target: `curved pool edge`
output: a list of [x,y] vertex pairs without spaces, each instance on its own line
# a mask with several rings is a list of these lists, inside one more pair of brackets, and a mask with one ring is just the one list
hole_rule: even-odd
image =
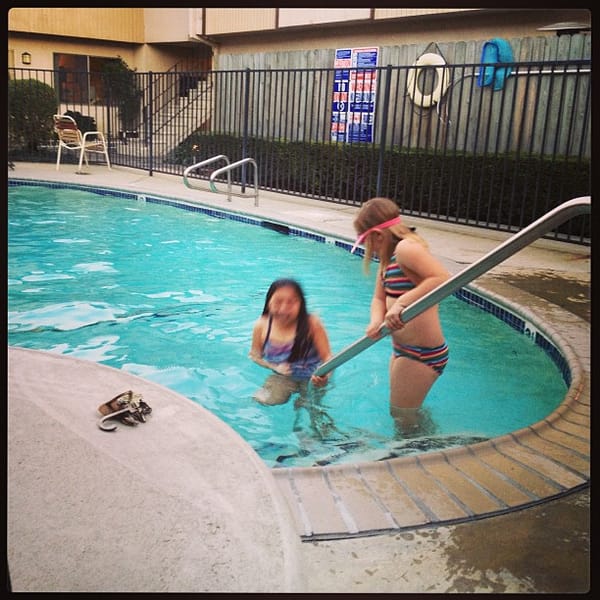
[[[7,549],[12,591],[196,592],[206,590],[233,592],[286,592],[299,587],[298,538],[289,520],[289,514],[266,465],[237,433],[201,405],[159,384],[112,367],[51,352],[8,346]],[[101,416],[96,407],[128,388],[140,393],[153,410],[147,421],[132,428],[117,422],[117,431],[104,432],[96,425]]]
[[562,352],[571,373],[571,382],[560,405],[545,418],[525,428],[479,443],[418,455],[393,458],[382,461],[312,467],[293,467],[274,469],[273,474],[292,510],[297,530],[303,541],[351,538],[468,522],[521,510],[553,500],[587,487],[590,481],[590,405],[589,324],[557,306],[510,285],[482,277],[482,282],[472,286],[478,293],[533,323]]

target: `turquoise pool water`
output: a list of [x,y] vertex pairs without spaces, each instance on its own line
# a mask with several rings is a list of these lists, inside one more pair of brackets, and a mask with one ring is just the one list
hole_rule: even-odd
[[[269,466],[302,466],[373,459],[432,450],[500,435],[534,423],[547,415],[563,400],[567,387],[560,370],[540,346],[493,315],[452,296],[440,305],[442,322],[451,351],[450,364],[425,401],[421,429],[408,438],[396,431],[388,409],[388,375],[389,340],[381,341],[337,369],[322,402],[266,407],[253,402],[252,395],[270,373],[248,359],[252,326],[261,311],[267,288],[274,278],[291,276],[299,280],[305,289],[309,311],[318,313],[326,324],[334,353],[363,335],[367,319],[375,268],[369,277],[363,276],[360,257],[349,254],[347,245],[322,244],[307,235],[284,235],[244,217],[226,218],[208,209],[187,210],[126,194],[95,193],[73,187],[9,186],[8,231],[8,343],[91,360],[133,373],[173,389],[209,409],[247,440]],[[123,390],[105,390],[108,398]]]

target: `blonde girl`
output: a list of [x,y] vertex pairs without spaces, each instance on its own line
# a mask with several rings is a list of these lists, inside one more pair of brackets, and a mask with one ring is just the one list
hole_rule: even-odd
[[354,221],[354,226],[358,236],[353,250],[361,243],[365,245],[364,268],[367,273],[372,257],[376,256],[380,260],[370,310],[370,321],[366,328],[366,335],[374,339],[380,338],[380,328],[384,323],[392,332],[392,356],[390,362],[390,400],[391,412],[394,417],[405,417],[420,407],[429,391],[443,371],[448,361],[448,349],[440,323],[437,304],[425,310],[406,323],[402,322],[402,313],[404,309],[447,280],[450,276],[444,267],[432,256],[425,241],[402,222],[397,204],[389,198],[377,197],[369,200],[363,204]]

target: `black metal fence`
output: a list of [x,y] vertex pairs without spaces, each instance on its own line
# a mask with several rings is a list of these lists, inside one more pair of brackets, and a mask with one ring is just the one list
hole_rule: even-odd
[[[51,129],[51,114],[40,115],[32,132],[30,116],[39,110],[40,81],[55,94],[54,112],[74,114],[82,126],[99,128],[108,137],[112,164],[183,176],[185,168],[217,155],[225,155],[233,162],[250,156],[258,164],[258,188],[353,205],[380,194],[397,200],[405,214],[508,231],[517,231],[556,206],[573,197],[591,194],[591,63],[587,59],[540,63],[392,66],[363,69],[278,69],[195,72],[135,73],[133,89],[125,89],[107,75],[72,73],[67,87],[64,74],[45,70],[9,69],[9,160],[56,161],[56,141]],[[563,225],[549,237],[589,245],[592,221],[586,215]],[[252,172],[232,172],[233,181],[243,187],[252,183]],[[199,168],[191,177],[208,178],[211,172]]]

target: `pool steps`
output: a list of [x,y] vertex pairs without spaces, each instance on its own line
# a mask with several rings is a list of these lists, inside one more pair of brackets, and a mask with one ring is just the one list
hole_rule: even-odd
[[[254,159],[248,157],[232,163],[226,155],[217,155],[185,168],[183,176],[183,181],[187,188],[205,191],[210,191],[214,193],[227,194],[227,199],[230,203],[232,195],[244,198],[249,197],[255,199],[254,206],[258,208],[259,202],[258,179],[257,165]],[[213,171],[210,175],[208,188],[203,187],[196,184],[192,184],[190,177],[194,171],[217,162],[225,162],[225,166],[219,168]],[[241,191],[238,193],[232,191],[231,170],[243,167]],[[246,184],[245,167],[248,164],[253,167],[254,177],[253,193],[249,193],[245,191]],[[227,187],[225,192],[218,189],[215,183],[216,179],[222,175],[226,175]]]

